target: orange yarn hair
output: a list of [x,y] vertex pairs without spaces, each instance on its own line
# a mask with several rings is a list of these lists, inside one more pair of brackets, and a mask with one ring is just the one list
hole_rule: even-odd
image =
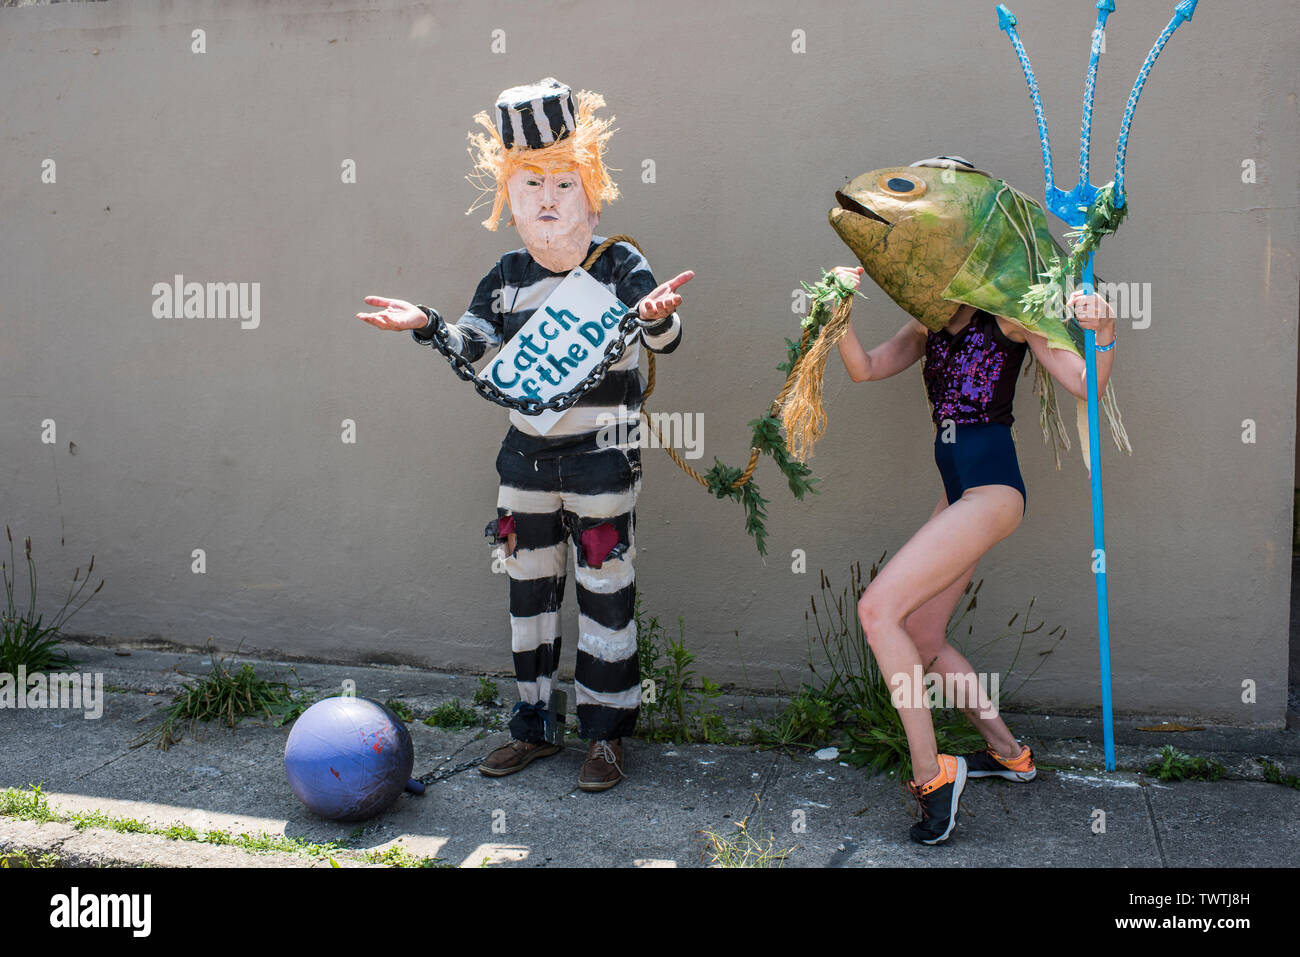
[[[520,167],[533,166],[549,171],[577,169],[591,208],[599,214],[604,202],[613,202],[620,194],[603,161],[615,117],[595,118],[595,111],[606,105],[602,94],[584,90],[575,95],[576,129],[563,139],[538,149],[530,149],[525,146],[506,149],[491,116],[486,112],[476,113],[474,120],[487,130],[486,134],[473,131],[467,135],[471,145],[468,149],[474,168],[465,178],[480,190],[480,195],[467,211],[468,215],[492,198],[491,213],[482,225],[495,232],[505,207],[509,205],[507,182]],[[513,216],[507,224],[513,224]]]

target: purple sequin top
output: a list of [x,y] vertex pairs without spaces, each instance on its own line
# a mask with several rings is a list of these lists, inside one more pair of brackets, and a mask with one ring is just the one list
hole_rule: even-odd
[[993,315],[978,310],[967,325],[954,335],[944,331],[929,333],[927,337],[923,374],[936,426],[948,418],[957,424],[1013,423],[1012,408],[1017,378],[1028,344],[1013,342],[1003,335]]

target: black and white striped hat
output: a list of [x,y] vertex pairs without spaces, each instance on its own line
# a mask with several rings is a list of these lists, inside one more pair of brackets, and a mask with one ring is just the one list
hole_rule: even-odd
[[516,146],[538,149],[565,138],[575,130],[574,103],[571,88],[549,77],[535,83],[508,89],[501,93],[496,104],[496,123],[504,148],[510,149]]

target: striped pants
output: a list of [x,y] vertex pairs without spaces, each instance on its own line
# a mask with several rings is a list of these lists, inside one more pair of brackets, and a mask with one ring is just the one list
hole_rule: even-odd
[[536,709],[547,707],[561,651],[560,613],[570,552],[574,559],[579,630],[575,677],[576,705],[580,737],[595,740],[621,738],[634,730],[640,702],[640,678],[634,610],[635,504],[640,485],[639,449],[631,449],[551,446],[535,439],[530,449],[526,438],[513,431],[496,459],[500,485],[497,507],[498,521],[513,516],[514,550],[504,561],[510,580],[510,608],[513,659],[521,704],[511,723],[511,735],[520,740],[541,740],[541,722]]

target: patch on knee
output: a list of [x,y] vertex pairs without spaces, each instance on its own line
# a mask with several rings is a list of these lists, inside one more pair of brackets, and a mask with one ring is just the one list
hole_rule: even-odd
[[515,551],[517,539],[514,515],[507,511],[486,525],[484,533],[491,543],[504,545],[502,558],[509,558]]
[[577,547],[577,560],[579,565],[596,569],[601,568],[604,562],[619,559],[629,550],[629,543],[621,539],[618,529],[608,520],[575,518],[569,518],[568,524],[570,533]]

